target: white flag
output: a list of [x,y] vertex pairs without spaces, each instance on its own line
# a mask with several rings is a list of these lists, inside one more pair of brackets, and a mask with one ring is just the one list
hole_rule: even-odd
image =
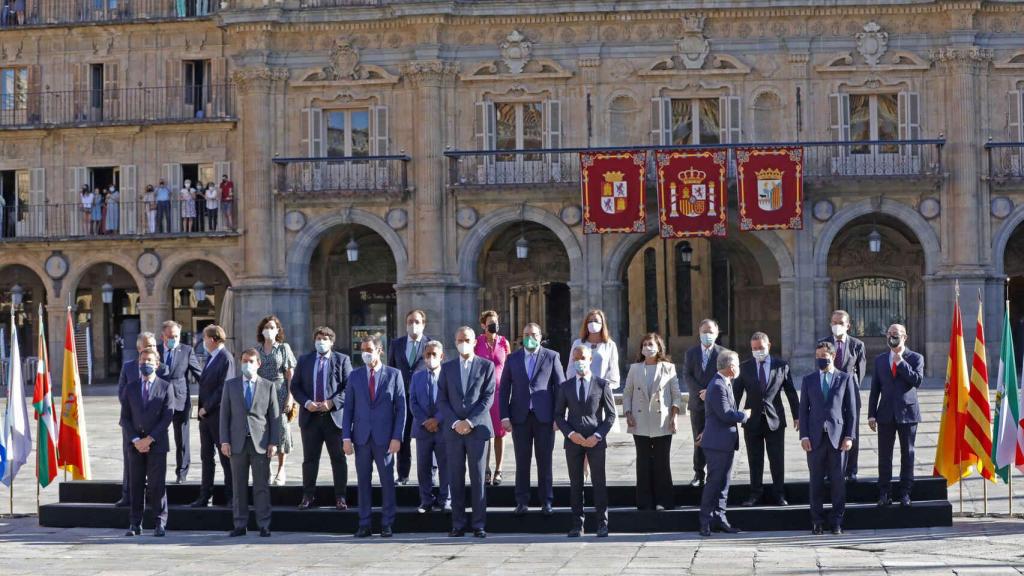
[[[28,410],[24,394],[24,385],[21,368],[21,361],[16,330],[12,329],[7,405],[2,435],[3,446],[5,455],[5,464],[3,468],[3,475],[0,482],[10,487],[20,467],[27,462],[32,448],[31,431],[28,419]],[[13,315],[11,325],[14,326]]]

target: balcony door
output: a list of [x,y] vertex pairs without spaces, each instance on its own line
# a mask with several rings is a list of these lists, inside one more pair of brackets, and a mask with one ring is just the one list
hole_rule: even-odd
[[477,166],[478,173],[477,181],[481,183],[498,184],[522,184],[560,182],[562,169],[561,154],[555,153],[513,152],[519,150],[560,149],[562,144],[560,100],[540,100],[525,102],[479,102],[477,110],[477,143],[481,150],[508,151],[484,158]]
[[919,102],[917,93],[902,92],[879,94],[833,94],[830,114],[833,140],[847,143],[838,145],[832,159],[832,174],[851,176],[913,174],[920,172],[920,146],[912,144],[884,144],[888,141],[920,139]]
[[207,112],[206,108],[210,98],[210,72],[211,64],[209,60],[185,60],[183,64],[184,86],[184,101],[187,113],[193,118],[204,118]]

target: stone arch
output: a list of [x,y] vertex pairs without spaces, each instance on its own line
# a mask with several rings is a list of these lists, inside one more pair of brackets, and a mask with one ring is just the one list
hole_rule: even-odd
[[994,272],[997,277],[1001,277],[1005,276],[1005,254],[1007,246],[1014,233],[1021,224],[1024,223],[1024,203],[1017,206],[1004,221],[993,238],[992,243],[993,264]]
[[113,251],[108,252],[104,251],[96,254],[85,255],[81,260],[69,258],[71,268],[66,279],[66,290],[72,294],[76,293],[83,275],[95,265],[108,263],[117,265],[125,270],[133,280],[139,290],[141,298],[151,298],[153,293],[145,278],[138,271],[134,260],[131,254],[123,252]]
[[874,213],[885,214],[898,220],[909,228],[915,235],[922,246],[925,260],[924,275],[934,275],[938,264],[937,259],[941,252],[940,242],[934,230],[915,209],[901,202],[883,198],[879,204],[877,200],[869,198],[846,206],[834,215],[823,227],[815,243],[814,254],[814,268],[816,277],[827,277],[828,256],[832,243],[841,231],[851,222],[860,217]]
[[12,254],[5,254],[4,262],[0,262],[0,272],[12,266],[21,266],[31,271],[37,278],[40,283],[46,290],[48,299],[56,301],[61,296],[53,290],[53,282],[40,263],[37,258],[32,258],[22,252],[16,252]]
[[236,283],[233,274],[233,267],[221,256],[213,254],[206,254],[199,256],[185,252],[173,252],[162,260],[161,270],[154,278],[154,294],[166,294],[172,279],[182,266],[191,262],[198,261],[205,262],[219,269],[233,286]]
[[385,220],[374,214],[357,208],[345,209],[322,215],[305,226],[292,243],[287,253],[287,267],[288,283],[291,288],[308,288],[310,262],[315,249],[319,245],[322,235],[334,227],[351,224],[358,224],[369,228],[381,236],[389,247],[396,264],[396,284],[403,284],[408,268],[408,257],[404,242]]

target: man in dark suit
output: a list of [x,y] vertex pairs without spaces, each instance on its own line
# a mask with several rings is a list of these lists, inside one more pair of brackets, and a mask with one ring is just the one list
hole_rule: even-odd
[[[446,448],[444,442],[444,433],[441,422],[442,418],[437,400],[440,369],[444,355],[442,342],[430,340],[424,347],[423,353],[426,369],[413,374],[413,381],[410,387],[409,404],[413,419],[412,435],[416,440],[416,457],[420,498],[419,513],[434,511],[451,510]],[[433,481],[436,468],[437,482]]]
[[164,536],[167,519],[166,477],[166,461],[169,444],[167,430],[172,420],[174,395],[168,382],[156,376],[159,360],[158,354],[154,350],[144,349],[139,356],[139,380],[128,384],[123,393],[120,419],[123,432],[129,443],[130,513],[130,526],[125,536],[140,536],[143,517],[143,495],[145,494],[148,506],[157,516],[153,536]]
[[[115,503],[115,507],[126,507],[130,506],[129,488],[130,484],[129,475],[129,451],[131,438],[124,429],[125,423],[122,419],[119,423],[122,428],[123,435],[122,450],[123,461],[122,492],[120,500]],[[130,386],[138,386],[140,378],[139,363],[137,358],[123,363],[118,382],[118,396],[119,402],[123,403],[125,390]],[[156,351],[156,336],[151,332],[141,332],[137,338],[136,346],[139,353],[148,348]]]
[[462,326],[456,332],[457,357],[442,364],[439,384],[438,403],[442,417],[452,499],[452,527],[449,537],[464,537],[467,524],[465,494],[465,477],[468,464],[471,487],[472,517],[471,524],[475,537],[485,538],[486,498],[483,483],[489,442],[493,435],[492,424],[489,410],[494,400],[495,390],[494,364],[475,355],[476,335],[472,328]]
[[733,380],[739,375],[739,358],[735,352],[725,350],[718,354],[715,366],[717,373],[708,386],[705,399],[705,410],[706,422],[699,441],[707,460],[707,482],[703,489],[699,517],[701,535],[706,537],[711,535],[712,530],[730,533],[740,532],[727,521],[726,510],[728,493],[735,453],[739,447],[737,424],[746,423],[752,412],[750,408],[739,410],[733,393]]
[[303,446],[303,498],[298,507],[303,510],[314,506],[316,485],[322,449],[326,445],[332,468],[336,509],[342,511],[348,508],[345,497],[347,486],[347,461],[343,450],[341,434],[345,388],[352,370],[351,360],[348,356],[333,349],[336,338],[335,332],[330,327],[318,327],[314,334],[315,349],[299,358],[290,386],[291,394],[302,409],[299,414],[299,423]]
[[[426,343],[431,340],[424,332],[427,316],[425,311],[417,309],[409,312],[406,317],[406,325],[407,335],[394,339],[388,350],[387,364],[398,369],[401,373],[406,390],[406,398],[410,397],[409,391],[414,373],[424,368],[423,349]],[[412,453],[411,449],[412,429],[412,418],[407,417],[402,441],[402,445],[397,458],[397,466],[398,484],[405,485],[408,481],[411,468]]]
[[[799,399],[793,383],[788,363],[783,359],[770,355],[770,342],[766,333],[756,331],[751,338],[752,359],[741,363],[739,377],[732,382],[737,405],[743,400],[744,392],[747,397],[744,407],[751,410],[751,417],[743,426],[750,473],[750,496],[741,505],[752,506],[760,502],[763,492],[763,476],[765,452],[767,452],[772,477],[774,502],[781,506],[787,505],[784,488],[784,456],[786,417],[782,396],[784,391],[794,419],[798,416]],[[798,428],[799,424],[797,419],[793,425]]]
[[[858,431],[862,406],[860,386],[866,375],[866,350],[863,342],[849,334],[850,324],[849,314],[844,310],[839,309],[834,311],[831,316],[831,335],[824,340],[831,342],[835,348],[836,352],[834,361],[836,369],[849,375],[852,379],[855,390],[856,408],[856,420],[853,428]],[[845,473],[848,480],[857,481],[859,456],[859,440],[854,437],[853,446],[846,454],[846,464]]]
[[190,465],[189,422],[191,410],[190,385],[198,380],[201,370],[199,361],[192,347],[181,343],[181,325],[172,320],[167,320],[162,327],[162,342],[158,348],[161,360],[160,377],[171,384],[174,394],[174,416],[172,421],[175,441],[175,451],[176,465],[175,470],[176,484],[186,481]]
[[807,454],[810,477],[809,497],[812,522],[812,534],[819,535],[823,533],[824,517],[823,503],[825,478],[831,478],[831,528],[833,534],[842,534],[842,522],[845,509],[845,481],[839,480],[844,478],[844,453],[850,449],[856,436],[856,392],[852,377],[836,369],[834,363],[835,349],[832,343],[823,340],[817,344],[816,351],[817,370],[803,378],[800,397],[799,424],[801,445]]
[[512,434],[516,463],[515,495],[516,501],[515,515],[521,515],[527,512],[529,502],[531,451],[535,454],[537,462],[538,492],[544,516],[553,515],[553,478],[552,459],[555,436],[552,425],[554,414],[554,400],[557,390],[565,378],[559,354],[541,346],[542,332],[539,324],[529,323],[523,329],[523,348],[511,354],[506,361],[499,388],[501,425]]
[[924,357],[906,347],[906,328],[900,324],[893,324],[887,330],[887,341],[890,351],[877,356],[874,361],[874,369],[868,407],[869,425],[872,431],[877,431],[879,438],[879,506],[885,506],[891,503],[892,458],[895,439],[899,436],[901,463],[899,501],[902,506],[910,506],[914,469],[914,449],[917,427],[921,419],[917,391],[924,378]]
[[565,438],[564,445],[571,490],[570,499],[574,523],[568,537],[579,537],[583,534],[584,516],[584,471],[585,461],[589,464],[595,509],[598,520],[597,537],[607,537],[609,532],[608,523],[608,501],[605,470],[607,438],[616,418],[616,410],[610,383],[593,375],[590,370],[592,355],[589,345],[579,345],[573,350],[572,359],[576,376],[560,384],[555,398],[554,419]]
[[358,482],[359,526],[355,536],[359,538],[371,536],[372,470],[375,465],[380,481],[383,506],[381,536],[391,538],[396,511],[396,497],[394,467],[394,456],[400,449],[408,411],[401,373],[395,368],[383,365],[381,355],[383,351],[380,335],[374,335],[362,340],[361,350],[364,366],[352,372],[349,383],[345,390],[342,430],[344,453],[355,454]]
[[[695,440],[703,432],[705,424],[705,400],[704,395],[709,383],[716,375],[716,364],[718,356],[727,349],[714,343],[719,335],[719,327],[714,319],[703,319],[699,326],[699,344],[687,350],[684,359],[682,379],[686,387],[683,391],[689,393],[688,402],[692,434]],[[693,459],[694,477],[690,483],[691,486],[704,486],[706,461],[702,447],[695,443]]]
[[226,505],[231,506],[233,498],[232,472],[230,459],[220,451],[220,411],[224,383],[235,377],[235,363],[229,351],[225,350],[226,333],[219,325],[207,325],[203,331],[203,345],[207,353],[208,359],[200,375],[198,383],[198,417],[200,440],[200,452],[202,469],[200,495],[190,506],[199,508],[208,506],[212,495],[215,471],[214,455],[218,456],[224,476],[224,486]]
[[269,483],[270,463],[280,442],[281,428],[278,423],[281,414],[275,383],[258,376],[258,370],[261,363],[259,351],[252,347],[241,354],[241,377],[231,379],[223,385],[219,434],[222,454],[231,459],[233,488],[233,529],[228,536],[236,537],[246,535],[248,520],[248,486],[250,469],[252,474],[255,515],[261,537],[270,537],[271,505]]

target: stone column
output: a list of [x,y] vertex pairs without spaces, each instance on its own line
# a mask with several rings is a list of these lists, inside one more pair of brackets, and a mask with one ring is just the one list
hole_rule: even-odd
[[66,304],[60,301],[60,296],[56,298],[49,298],[45,306],[48,355],[52,386],[51,385],[55,403],[59,404],[62,392],[63,372],[63,351],[65,344],[65,339],[67,309]]

